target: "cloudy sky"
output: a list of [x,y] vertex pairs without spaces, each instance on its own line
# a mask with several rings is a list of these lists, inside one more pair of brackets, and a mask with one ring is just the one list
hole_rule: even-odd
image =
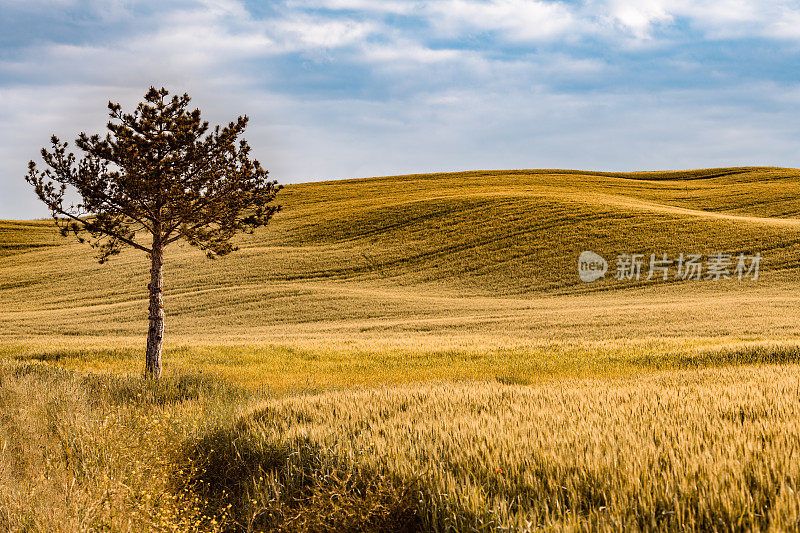
[[232,0],[181,1],[147,0],[0,0],[0,218],[29,218],[46,214],[23,179],[27,164],[54,133],[71,141],[80,131],[101,132],[109,99],[132,107],[152,84],[188,94],[211,122],[225,122],[242,113],[251,116],[247,137],[260,161],[280,183],[449,170],[558,167],[605,170],[675,169],[737,165],[800,166],[800,1],[778,0],[282,0],[263,2]]

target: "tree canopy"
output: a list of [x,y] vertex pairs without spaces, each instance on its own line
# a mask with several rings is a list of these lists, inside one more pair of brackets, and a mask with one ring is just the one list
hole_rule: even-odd
[[[126,245],[151,254],[153,244],[141,241],[142,233],[152,234],[163,247],[182,238],[205,251],[211,257],[227,254],[234,250],[231,239],[238,231],[248,232],[267,223],[280,207],[271,203],[280,188],[258,161],[252,158],[250,146],[241,136],[249,120],[243,116],[223,127],[210,128],[198,109],[188,110],[190,98],[187,94],[170,96],[168,90],[151,87],[144,99],[132,113],[124,113],[118,103],[109,102],[108,132],[105,136],[80,134],[74,145],[85,153],[79,160],[68,150],[68,144],[53,136],[50,150],[43,148],[41,153],[47,168],[40,171],[32,160],[26,178],[49,209],[64,235],[72,233],[82,240],[90,240],[102,263]],[[73,188],[81,199],[76,203],[68,203],[69,188]]]

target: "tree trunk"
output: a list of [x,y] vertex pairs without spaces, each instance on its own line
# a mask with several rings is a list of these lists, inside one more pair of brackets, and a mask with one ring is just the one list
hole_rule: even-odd
[[152,261],[151,268],[151,280],[148,286],[150,299],[149,308],[149,329],[146,353],[146,377],[156,379],[160,377],[162,369],[162,351],[165,326],[165,318],[163,294],[163,248],[154,241],[151,257]]

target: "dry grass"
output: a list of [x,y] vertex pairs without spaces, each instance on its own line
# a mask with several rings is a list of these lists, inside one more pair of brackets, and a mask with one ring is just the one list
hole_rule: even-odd
[[143,531],[164,530],[207,531],[216,529],[215,524],[226,519],[224,511],[210,518],[200,513],[197,498],[189,493],[173,490],[169,482],[182,444],[204,433],[204,426],[217,424],[226,416],[220,406],[241,402],[246,396],[215,382],[186,376],[170,378],[159,384],[146,383],[138,377],[79,375],[40,363],[1,363],[0,367],[0,531]]
[[[552,171],[470,172],[293,185],[284,190],[284,211],[266,231],[241,239],[239,253],[213,263],[186,246],[167,253],[167,378],[149,385],[139,377],[146,319],[146,260],[128,251],[107,265],[94,264],[86,247],[59,239],[47,222],[0,222],[0,530],[28,531],[399,530],[790,530],[798,528],[800,354],[798,276],[800,261],[800,172],[792,169],[750,168],[629,174]],[[608,279],[587,286],[577,281],[575,259],[584,248],[601,253],[762,252],[764,261],[759,282],[663,282],[627,284]]]
[[[671,529],[700,530],[730,529],[785,530],[800,528],[800,424],[800,375],[796,367],[761,367],[658,374],[643,379],[613,381],[579,380],[529,387],[488,384],[442,384],[336,393],[272,401],[255,410],[240,426],[236,439],[246,448],[277,439],[301,460],[308,449],[325,457],[318,469],[335,471],[342,480],[366,471],[401,492],[408,487],[417,494],[412,505],[426,530],[523,530],[542,527],[612,530]],[[279,469],[267,470],[251,490],[257,505],[280,517],[290,514],[291,494],[281,494],[286,468],[301,468],[287,459]]]
[[[558,379],[589,377],[614,378],[645,374],[653,371],[738,365],[800,363],[800,341],[789,339],[763,341],[728,338],[618,339],[594,341],[533,341],[521,344],[505,343],[503,337],[483,339],[483,344],[467,343],[463,337],[449,343],[447,339],[416,336],[399,341],[350,343],[334,340],[267,345],[189,344],[164,352],[168,375],[196,374],[217,378],[249,390],[278,395],[441,380],[461,381],[484,380],[532,384]],[[98,345],[94,343],[82,347],[60,348],[47,344],[0,346],[0,359],[46,362],[63,368],[96,374],[127,374],[140,367],[142,350],[136,347]]]
[[791,530],[800,527],[800,373],[796,364],[747,366],[652,372],[636,378],[551,380],[533,386],[493,382],[431,383],[268,398],[188,376],[169,378],[159,384],[148,384],[134,377],[73,374],[42,363],[6,363],[0,370],[0,529],[40,531],[116,530],[213,531],[276,531],[525,530]]

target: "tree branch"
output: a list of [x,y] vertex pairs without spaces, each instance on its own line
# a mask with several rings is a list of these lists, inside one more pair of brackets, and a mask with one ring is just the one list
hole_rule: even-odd
[[62,208],[57,208],[51,205],[51,209],[55,212],[83,224],[84,228],[91,233],[100,233],[119,240],[124,243],[149,254],[151,254],[152,250],[134,241],[122,236],[118,233],[94,226],[89,222],[77,216],[70,213]]

